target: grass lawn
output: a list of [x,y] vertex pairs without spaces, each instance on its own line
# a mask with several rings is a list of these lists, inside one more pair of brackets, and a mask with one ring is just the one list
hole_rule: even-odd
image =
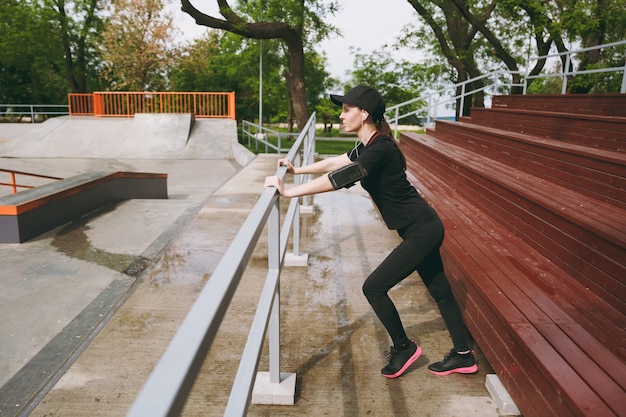
[[[333,132],[329,133],[321,130],[316,131],[316,137],[321,138],[316,140],[316,153],[323,155],[337,155],[347,152],[355,146],[356,136],[339,136],[339,132],[338,129],[333,129]],[[284,150],[292,145],[295,139],[287,139],[283,138],[281,142],[281,146]],[[268,140],[272,145],[277,146],[278,141],[276,137],[269,136]],[[258,152],[255,148],[256,144],[252,143],[249,149],[253,152]],[[258,148],[263,152],[265,152],[265,145],[259,143]],[[274,149],[269,148],[268,153],[276,153]],[[247,146],[247,141],[241,142],[245,146]],[[278,131],[281,129],[275,129]]]

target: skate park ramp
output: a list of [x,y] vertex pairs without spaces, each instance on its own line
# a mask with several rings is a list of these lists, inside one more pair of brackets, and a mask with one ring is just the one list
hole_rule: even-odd
[[20,131],[21,135],[9,140],[0,141],[0,157],[17,158],[73,158],[126,159],[235,159],[244,166],[253,156],[237,143],[237,125],[235,120],[227,119],[196,119],[190,114],[136,114],[134,118],[99,118],[87,116],[66,116],[50,119],[27,130]]

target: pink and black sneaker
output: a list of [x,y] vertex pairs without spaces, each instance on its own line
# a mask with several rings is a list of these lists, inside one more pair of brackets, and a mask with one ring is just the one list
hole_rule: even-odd
[[444,357],[443,361],[433,363],[428,366],[429,371],[435,375],[444,376],[454,373],[472,374],[478,372],[478,367],[472,352],[465,354],[459,354],[453,349]]
[[400,376],[418,359],[422,352],[421,347],[417,346],[414,341],[410,341],[409,347],[404,350],[398,350],[392,346],[390,352],[384,352],[390,364],[382,368],[381,372],[384,377],[391,378],[396,378]]

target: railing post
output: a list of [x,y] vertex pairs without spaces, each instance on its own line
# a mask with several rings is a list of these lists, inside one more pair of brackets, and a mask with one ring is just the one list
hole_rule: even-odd
[[529,70],[529,66],[527,63],[524,76],[523,89],[523,90],[522,94],[525,95],[527,94],[528,78]]
[[465,108],[465,83],[468,81],[463,81],[461,84],[461,107],[458,112],[459,116],[459,118],[463,117],[463,111]]
[[11,184],[12,188],[12,192],[13,194],[17,193],[17,187],[16,183],[15,174],[14,172],[10,172]]
[[228,108],[229,106],[228,112],[229,118],[233,119],[234,120],[236,119],[235,100],[235,91],[228,93]]
[[621,87],[620,92],[620,94],[622,94],[626,93],[626,62],[625,64],[622,71],[623,71],[623,75]]
[[499,71],[495,71],[497,72],[494,72],[493,89],[492,97],[498,94],[499,75]]
[[398,132],[399,118],[398,120],[399,114],[399,107],[396,107],[395,112],[394,132],[394,136],[397,140],[398,136]]
[[[311,202],[312,196],[306,196],[302,198],[302,206],[298,201],[294,201],[295,205],[295,212],[292,229],[293,236],[292,241],[293,252],[286,254],[285,265],[292,266],[308,266],[308,254],[301,254],[299,245],[300,239],[300,213],[310,214],[314,211]],[[293,156],[292,163],[296,166],[300,166],[310,164],[314,162],[315,150],[315,133],[316,115],[314,112],[309,120],[305,129],[301,133],[304,137],[302,147],[302,151]],[[294,176],[294,181],[298,184],[307,181],[310,175]]]
[[[279,385],[280,381],[280,279],[276,290],[269,322],[269,359],[270,383]],[[279,198],[277,198],[270,213],[268,220],[268,265],[270,270],[280,271],[280,215]]]
[[562,89],[561,94],[566,94],[568,81],[567,79],[569,71],[569,67],[571,62],[571,54],[567,52],[566,58],[566,62],[565,67],[563,72],[563,76]]
[[428,96],[428,102],[427,121],[427,126],[431,127],[430,126],[431,122],[431,118],[432,100],[432,94],[431,92]]

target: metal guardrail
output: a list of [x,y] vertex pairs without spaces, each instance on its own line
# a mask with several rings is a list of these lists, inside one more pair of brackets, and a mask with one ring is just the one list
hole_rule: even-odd
[[199,118],[224,118],[235,119],[235,92],[95,92],[91,94],[68,94],[68,105],[70,115],[92,115],[98,117],[133,117],[135,113],[190,113]]
[[[262,194],[213,273],[127,414],[130,417],[147,417],[176,416],[180,414],[195,380],[216,336],[217,332],[264,228],[268,227],[268,269],[265,283],[224,414],[230,417],[240,417],[247,413],[264,340],[269,326],[269,375],[270,385],[281,385],[280,362],[280,308],[279,287],[280,275],[290,234],[293,230],[293,255],[299,255],[299,216],[300,204],[299,199],[291,199],[282,228],[279,222],[279,198],[275,188],[266,188]],[[313,162],[315,150],[315,115],[314,113],[286,156],[297,166]],[[282,178],[286,175],[286,168],[280,167],[275,174]],[[308,180],[305,176],[293,176],[297,183]]]
[[3,169],[0,168],[0,172],[8,173],[10,178],[10,182],[6,183],[4,182],[0,182],[0,186],[6,186],[11,187],[13,194],[17,193],[17,189],[20,188],[31,189],[36,187],[34,186],[22,184],[18,184],[16,180],[16,175],[21,175],[30,177],[48,179],[57,180],[61,180],[62,178],[50,176],[28,173],[19,171]]
[[255,150],[259,152],[259,144],[264,145],[264,153],[269,153],[270,149],[277,153],[285,153],[289,151],[290,147],[283,147],[284,140],[288,139],[292,139],[298,136],[298,133],[289,133],[281,132],[243,120],[242,123],[242,133],[244,140],[247,140],[248,148],[252,149],[252,140],[255,144]]
[[35,104],[0,104],[0,117],[29,117],[32,124],[40,120],[42,120],[49,116],[55,116],[68,115],[69,113],[67,105],[57,105]]
[[[418,116],[424,119],[426,126],[430,126],[437,117],[438,109],[442,106],[448,106],[455,110],[458,101],[460,108],[463,108],[464,102],[468,97],[479,91],[484,91],[489,95],[495,95],[515,87],[522,87],[523,95],[527,93],[528,84],[530,80],[542,78],[562,78],[562,94],[566,93],[568,80],[572,77],[580,75],[613,72],[622,72],[622,80],[619,93],[626,94],[626,62],[619,66],[586,70],[574,69],[560,72],[530,75],[530,62],[545,59],[551,59],[565,57],[566,63],[564,68],[569,68],[574,62],[573,57],[577,54],[593,50],[609,48],[626,45],[626,40],[554,54],[530,57],[526,71],[497,70],[465,81],[392,106],[387,109],[387,114],[391,115],[388,119],[389,124],[392,125],[397,138],[399,121],[412,116]],[[467,87],[480,80],[491,81],[484,83],[484,87],[469,91]],[[520,76],[521,82],[517,84],[508,81],[515,75]],[[427,103],[414,110],[415,104],[420,105],[422,103]],[[411,108],[411,110],[401,110],[404,108]]]
[[190,113],[199,118],[223,118],[236,119],[234,92],[97,92],[93,93],[68,93],[68,105],[27,104],[0,104],[0,117],[29,117],[31,122],[43,121],[47,116],[78,115],[105,117],[133,117],[135,113]]

